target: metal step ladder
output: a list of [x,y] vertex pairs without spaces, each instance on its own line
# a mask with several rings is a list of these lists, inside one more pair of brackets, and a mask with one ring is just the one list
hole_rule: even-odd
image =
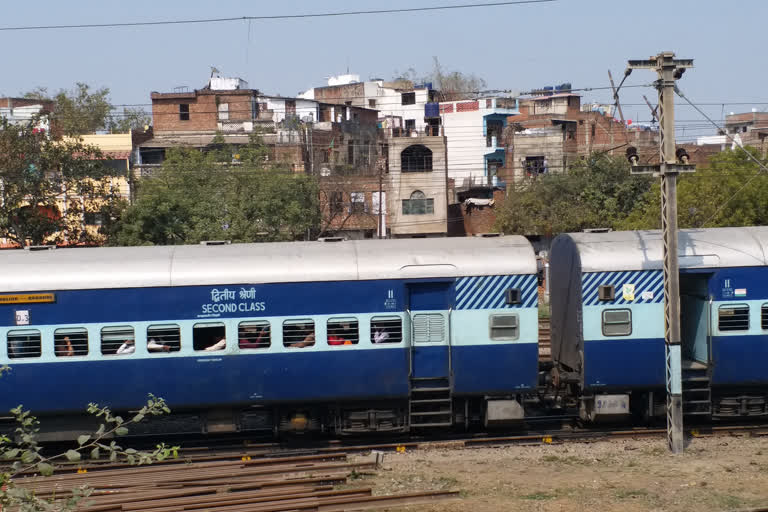
[[694,361],[683,361],[682,368],[682,391],[683,413],[684,417],[706,417],[711,416],[712,412],[711,392],[709,372],[709,368],[706,364]]
[[442,427],[451,426],[453,417],[451,385],[449,377],[411,377],[410,382],[409,413],[409,423],[411,428]]

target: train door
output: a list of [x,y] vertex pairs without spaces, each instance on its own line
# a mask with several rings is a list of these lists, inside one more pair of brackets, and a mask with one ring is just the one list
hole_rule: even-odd
[[682,354],[682,360],[709,365],[709,341],[710,335],[709,331],[710,305],[708,290],[708,283],[712,273],[680,273],[681,330]]
[[408,287],[408,304],[410,320],[410,344],[411,378],[448,378],[450,374],[450,316],[452,304],[451,293],[452,282],[411,283]]

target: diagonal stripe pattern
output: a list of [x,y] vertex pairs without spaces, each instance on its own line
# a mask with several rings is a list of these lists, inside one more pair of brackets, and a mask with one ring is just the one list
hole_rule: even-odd
[[[648,270],[644,271],[608,272],[583,273],[582,278],[582,297],[583,305],[590,306],[601,304],[619,305],[624,304],[646,304],[663,302],[663,274],[661,270]],[[598,290],[601,285],[613,285],[615,289],[615,297],[613,301],[598,301]],[[626,301],[622,295],[622,288],[624,284],[635,284],[634,301]],[[642,294],[645,292],[652,292],[652,299],[643,299]]]
[[[464,277],[456,280],[455,310],[481,309],[503,309],[536,307],[538,303],[538,288],[536,275],[502,275],[498,276],[484,276]],[[505,291],[511,288],[519,288],[521,292],[521,302],[517,304],[506,304]]]

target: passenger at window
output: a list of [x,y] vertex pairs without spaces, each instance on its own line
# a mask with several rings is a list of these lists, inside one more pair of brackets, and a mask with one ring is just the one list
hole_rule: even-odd
[[389,334],[384,330],[378,327],[374,333],[374,337],[373,342],[376,343],[382,343],[386,342],[387,339],[389,339]]
[[352,341],[348,338],[351,331],[349,323],[344,323],[339,330],[338,334],[333,334],[328,337],[328,345],[353,345]]
[[70,339],[67,335],[64,338],[57,341],[55,349],[55,354],[60,357],[66,357],[74,355],[74,350]]
[[154,339],[149,339],[147,345],[148,351],[153,352],[170,352],[172,346],[168,345],[159,343]]
[[116,354],[119,355],[124,355],[131,354],[135,352],[135,339],[128,339],[117,349]]
[[288,348],[302,348],[314,345],[315,341],[315,336],[314,332],[310,332],[304,339],[303,341],[298,342],[288,345]]
[[225,337],[220,337],[214,344],[204,349],[204,351],[216,351],[223,350],[226,346],[226,341]]
[[252,348],[266,348],[270,346],[269,335],[269,329],[265,326],[258,328],[252,327],[246,327],[242,334],[242,338],[239,339],[239,348],[243,349]]

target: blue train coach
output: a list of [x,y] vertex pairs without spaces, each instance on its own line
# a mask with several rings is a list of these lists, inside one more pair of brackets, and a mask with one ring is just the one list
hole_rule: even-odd
[[[551,252],[552,333],[553,377],[556,384],[574,384],[581,399],[582,417],[591,420],[636,412],[646,416],[663,414],[665,395],[664,306],[662,266],[662,237],[659,231],[578,233],[560,235],[554,240]],[[768,416],[768,227],[686,230],[679,232],[679,250],[684,414],[690,417]]]
[[522,237],[325,242],[3,251],[0,255],[0,363],[12,368],[1,380],[0,409],[5,410],[20,404],[40,415],[52,416],[59,432],[81,430],[82,413],[90,401],[111,406],[115,411],[139,407],[150,392],[165,399],[175,413],[146,427],[165,432],[265,430],[283,431],[370,432],[520,420],[523,414],[521,395],[537,385],[537,286],[535,257],[531,245]]

